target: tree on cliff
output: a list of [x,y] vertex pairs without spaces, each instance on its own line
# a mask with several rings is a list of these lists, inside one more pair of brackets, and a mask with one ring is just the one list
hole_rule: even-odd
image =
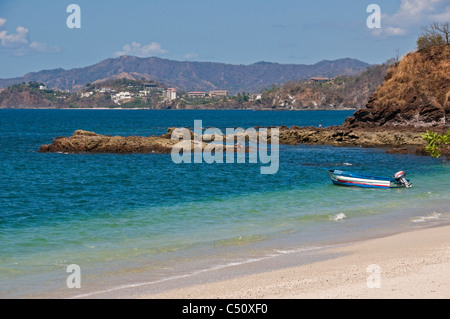
[[417,46],[418,50],[423,50],[432,46],[437,45],[450,44],[450,26],[448,22],[444,23],[439,23],[435,22],[427,26],[422,26],[422,33],[419,37],[417,41]]

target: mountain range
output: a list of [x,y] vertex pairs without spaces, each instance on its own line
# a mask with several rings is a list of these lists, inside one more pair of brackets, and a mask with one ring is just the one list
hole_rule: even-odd
[[5,79],[0,79],[0,88],[5,88],[14,84],[25,82],[34,81],[45,84],[48,88],[60,90],[78,91],[85,87],[87,83],[119,78],[125,78],[133,80],[139,80],[144,79],[157,81],[176,88],[182,91],[207,91],[217,89],[226,89],[232,94],[239,92],[245,92],[256,93],[275,84],[280,84],[290,81],[315,77],[334,77],[338,75],[353,75],[367,68],[369,64],[356,59],[346,58],[334,60],[325,60],[311,65],[301,64],[283,64],[267,62],[259,62],[248,65],[240,65],[211,62],[176,61],[154,57],[146,58],[141,58],[133,56],[122,56],[115,58],[110,58],[90,66],[66,70],[61,68],[29,73],[21,77]]

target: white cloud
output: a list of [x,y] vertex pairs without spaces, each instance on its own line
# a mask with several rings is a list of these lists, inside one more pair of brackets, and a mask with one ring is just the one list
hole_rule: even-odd
[[[29,37],[29,31],[26,27],[18,26],[15,33],[9,33],[6,30],[0,31],[0,51],[10,52],[12,55],[19,56],[27,55],[35,52],[48,53],[56,53],[60,51],[58,47],[49,45],[44,43],[36,42],[30,42]],[[7,20],[4,18],[0,18],[0,28],[4,27]]]
[[37,42],[33,42],[29,44],[29,46],[30,48],[38,52],[47,53],[56,53],[60,52],[60,48],[59,47],[50,45],[45,43]]
[[450,22],[450,6],[447,6],[441,13],[434,15],[431,16],[432,20],[438,22]]
[[124,46],[123,45],[122,51],[118,51],[114,53],[117,56],[127,55],[134,56],[143,57],[147,57],[165,54],[169,52],[168,51],[163,49],[162,48],[161,44],[155,42],[151,42],[151,43],[143,46],[139,43],[135,42],[130,43],[132,44],[128,44]]
[[403,22],[414,20],[416,21],[421,19],[425,15],[430,12],[434,11],[436,5],[443,1],[441,0],[401,0],[400,10],[392,17],[394,18],[401,19],[402,23]]
[[[425,25],[435,21],[440,22],[445,21],[445,19],[449,20],[450,12],[450,8],[448,5],[444,10],[444,5],[448,4],[447,0],[401,0],[400,6],[397,12],[391,15],[382,14],[381,19],[381,29],[372,29],[373,34],[379,36],[402,36],[407,34],[412,29],[418,26]],[[380,9],[383,13],[383,8]]]
[[0,32],[0,36],[1,46],[4,47],[8,48],[12,48],[28,44],[28,34],[29,30],[23,27],[20,26],[16,28],[16,33],[10,34],[5,30]]
[[183,55],[183,58],[187,60],[191,60],[196,59],[200,56],[199,55],[195,53],[187,53]]
[[399,36],[404,35],[406,34],[406,30],[398,27],[386,27],[384,31],[386,35],[391,36]]

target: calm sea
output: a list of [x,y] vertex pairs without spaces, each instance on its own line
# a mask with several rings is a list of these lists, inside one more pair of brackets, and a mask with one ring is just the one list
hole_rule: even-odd
[[[93,296],[99,291],[116,291],[125,287],[147,285],[192,274],[296,251],[310,249],[449,221],[450,167],[439,160],[424,156],[387,154],[382,149],[338,148],[327,146],[280,146],[280,167],[275,175],[260,175],[261,164],[174,164],[169,154],[42,154],[37,152],[41,144],[49,144],[56,136],[70,136],[77,128],[112,135],[158,135],[166,132],[168,127],[193,127],[195,120],[203,120],[203,127],[242,127],[292,125],[340,125],[352,111],[300,111],[296,112],[117,110],[0,110],[0,298],[45,296],[68,297],[81,295]],[[410,189],[366,189],[332,186],[325,168],[336,168],[384,176],[404,169],[414,186]],[[81,289],[67,289],[67,266],[77,264],[81,270]]]

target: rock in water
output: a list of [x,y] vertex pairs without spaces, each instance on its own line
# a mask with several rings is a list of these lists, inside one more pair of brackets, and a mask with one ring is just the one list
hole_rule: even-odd
[[[172,134],[173,128],[169,128],[168,133],[160,136],[152,136],[148,137],[140,136],[130,136],[126,137],[118,136],[101,135],[96,133],[77,129],[71,137],[58,137],[53,140],[52,144],[48,145],[42,145],[38,151],[42,153],[54,153],[58,152],[69,153],[121,153],[125,154],[130,153],[170,153],[175,145],[181,146],[181,143],[188,143],[187,148],[191,147],[191,151],[194,151],[194,142],[190,140],[184,141],[171,138]],[[229,148],[236,152],[237,148],[234,146],[219,145],[224,152]],[[200,144],[202,151],[209,143],[201,142],[195,142]],[[191,131],[191,136],[194,134]]]
[[71,137],[58,137],[53,140],[52,144],[48,145],[42,145],[39,150],[39,152],[56,152],[79,153],[166,153],[170,153],[173,147],[177,142],[168,138],[159,137],[155,136],[147,137],[130,136],[128,137],[101,135],[96,133],[77,129]]

